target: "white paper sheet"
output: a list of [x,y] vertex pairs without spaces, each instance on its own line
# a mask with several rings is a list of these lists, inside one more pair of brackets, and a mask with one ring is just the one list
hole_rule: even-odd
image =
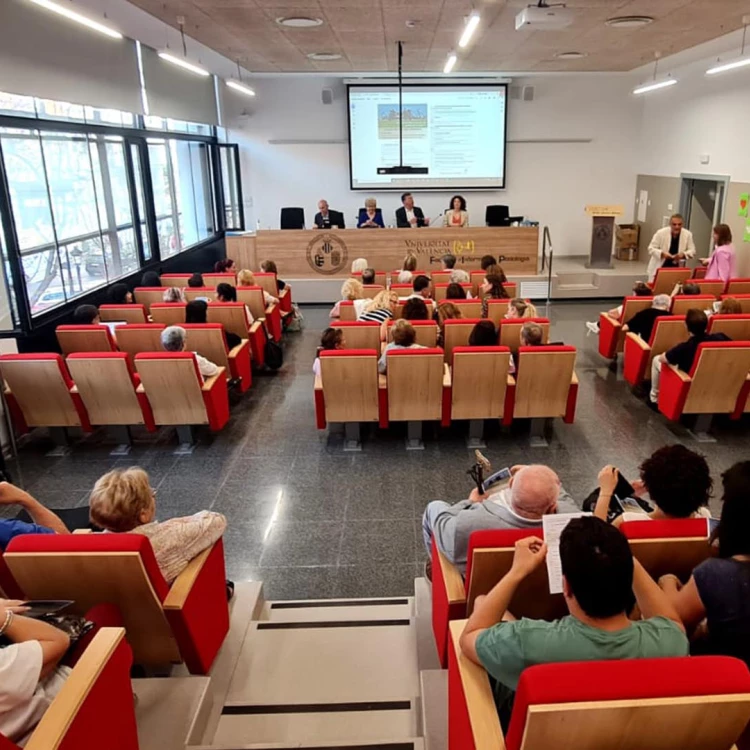
[[543,528],[544,540],[547,545],[547,551],[546,560],[550,592],[552,594],[562,593],[562,571],[559,550],[560,535],[570,520],[592,514],[580,512],[582,513],[558,514],[543,515]]
[[642,189],[639,194],[638,206],[637,215],[637,221],[641,222],[645,222],[647,217],[648,197],[648,191]]

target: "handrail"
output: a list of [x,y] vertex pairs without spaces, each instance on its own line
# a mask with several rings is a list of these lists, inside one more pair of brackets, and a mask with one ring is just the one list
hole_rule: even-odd
[[552,275],[553,255],[553,249],[551,240],[551,236],[549,231],[549,227],[545,225],[543,232],[542,265],[542,272],[547,264],[547,246],[549,245],[548,283],[547,296],[547,311],[549,314],[549,307],[551,296]]

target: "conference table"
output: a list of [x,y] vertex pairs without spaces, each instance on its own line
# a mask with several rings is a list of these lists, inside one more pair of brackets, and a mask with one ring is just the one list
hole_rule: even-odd
[[258,269],[261,261],[268,259],[275,261],[281,278],[318,279],[348,277],[353,259],[365,257],[369,266],[379,271],[390,271],[401,268],[405,256],[410,253],[417,257],[418,270],[439,270],[441,257],[449,252],[457,257],[457,266],[469,270],[480,267],[481,258],[488,253],[498,258],[506,274],[515,276],[534,275],[538,274],[539,227],[468,227],[464,228],[418,228],[275,230],[226,234],[226,252],[239,268]]

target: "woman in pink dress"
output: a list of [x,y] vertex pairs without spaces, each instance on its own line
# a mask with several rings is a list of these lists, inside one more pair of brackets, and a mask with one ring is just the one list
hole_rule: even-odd
[[735,250],[732,244],[732,235],[730,227],[725,224],[720,224],[714,227],[713,234],[715,246],[714,251],[710,258],[701,258],[701,263],[707,268],[704,280],[719,280],[726,283],[735,276],[735,269],[736,261]]

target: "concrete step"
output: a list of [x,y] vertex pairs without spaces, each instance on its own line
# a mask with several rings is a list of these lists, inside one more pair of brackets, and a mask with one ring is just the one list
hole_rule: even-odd
[[447,750],[448,746],[448,670],[435,669],[420,671],[422,731],[421,733],[424,738],[426,750]]
[[424,578],[415,578],[415,608],[418,667],[421,670],[441,669],[432,628],[432,591],[430,583]]
[[408,596],[399,598],[385,598],[342,600],[313,600],[265,602],[258,619],[262,621],[281,622],[302,622],[349,621],[407,619],[412,617],[414,610],[414,600]]
[[557,290],[562,291],[575,291],[594,290],[598,288],[597,284],[589,283],[559,283],[557,286]]

